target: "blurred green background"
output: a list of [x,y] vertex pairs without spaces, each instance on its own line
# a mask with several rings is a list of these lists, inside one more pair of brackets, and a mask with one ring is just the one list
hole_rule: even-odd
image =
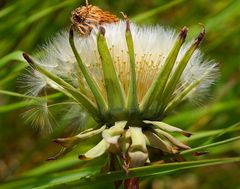
[[[207,58],[215,59],[219,63],[220,77],[207,98],[201,102],[201,106],[194,104],[183,105],[178,113],[167,118],[167,122],[192,131],[216,130],[230,128],[239,128],[240,112],[240,24],[240,0],[196,0],[192,1],[182,0],[171,1],[167,0],[130,0],[126,1],[120,0],[108,0],[100,1],[94,0],[89,2],[105,10],[109,10],[119,16],[121,11],[128,15],[132,21],[142,24],[157,24],[172,27],[178,30],[183,26],[190,27],[188,41],[202,29],[197,23],[201,22],[205,25],[207,33],[206,37],[201,47]],[[85,5],[85,1],[73,0],[0,0],[0,89],[22,93],[16,79],[22,73],[26,66],[21,60],[19,51],[25,51],[32,54],[57,32],[68,27],[70,23],[69,17],[72,10],[81,5]],[[59,147],[51,143],[52,138],[60,135],[66,123],[60,123],[60,127],[49,136],[41,134],[35,129],[25,124],[21,115],[27,108],[30,102],[18,97],[4,94],[0,94],[0,181],[6,181],[14,178],[44,163],[47,158],[59,150]],[[156,189],[158,188],[169,189],[198,188],[206,189],[211,188],[226,189],[224,188],[234,189],[240,187],[240,165],[236,163],[183,171],[159,177],[143,178],[140,187]],[[239,140],[210,150],[206,158],[240,156],[240,147]],[[49,172],[72,169],[79,163],[75,160],[59,168],[54,168]],[[222,140],[239,135],[239,129],[234,132],[226,133],[217,138]],[[197,146],[205,142],[207,138],[191,144]]]

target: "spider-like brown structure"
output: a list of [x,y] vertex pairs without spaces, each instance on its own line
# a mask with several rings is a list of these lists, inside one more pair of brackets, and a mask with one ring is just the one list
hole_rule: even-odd
[[79,32],[81,36],[88,36],[91,32],[93,28],[93,27],[97,27],[102,24],[107,23],[109,23],[118,22],[119,20],[116,16],[111,13],[107,11],[104,11],[98,7],[97,6],[89,5],[86,2],[86,6],[83,6],[79,7],[72,11],[71,16],[71,20],[73,24],[75,30]]

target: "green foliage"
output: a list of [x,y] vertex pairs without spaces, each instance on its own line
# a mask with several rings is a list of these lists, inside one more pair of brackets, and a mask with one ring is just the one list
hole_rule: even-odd
[[[139,176],[144,177],[141,181],[149,186],[153,179],[163,179],[169,174],[172,182],[179,177],[179,172],[183,174],[188,172],[184,169],[192,169],[192,174],[196,175],[199,182],[207,183],[201,188],[238,188],[238,181],[239,169],[239,158],[233,158],[239,155],[239,128],[240,103],[239,98],[240,90],[239,75],[240,69],[239,64],[240,60],[239,51],[240,14],[239,10],[240,4],[238,0],[226,1],[222,0],[216,1],[198,0],[194,1],[176,0],[170,2],[162,0],[142,1],[93,1],[92,3],[104,9],[108,9],[117,14],[121,11],[125,12],[131,20],[141,24],[156,24],[169,25],[179,28],[185,25],[189,27],[189,35],[187,40],[191,40],[193,35],[197,34],[199,30],[198,22],[204,23],[206,30],[206,38],[202,45],[201,49],[206,52],[207,56],[215,58],[219,63],[221,75],[220,79],[211,91],[212,96],[200,102],[203,106],[183,105],[178,113],[167,117],[166,122],[191,131],[194,135],[188,139],[179,138],[193,148],[180,153],[188,162],[157,164],[129,170],[129,176]],[[17,86],[17,77],[23,72],[26,67],[21,56],[23,50],[32,53],[37,51],[37,47],[59,30],[69,26],[69,16],[72,9],[85,2],[75,1],[65,1],[55,0],[51,1],[29,0],[8,1],[3,0],[0,4],[0,106],[0,180],[9,182],[1,184],[0,188],[57,188],[83,186],[82,188],[98,188],[102,186],[112,188],[111,183],[101,184],[106,181],[111,182],[117,179],[128,177],[122,172],[98,174],[104,162],[104,158],[91,161],[79,161],[76,156],[86,149],[90,149],[91,144],[83,144],[80,149],[75,149],[70,155],[59,160],[44,163],[44,161],[55,152],[57,147],[52,145],[50,141],[57,136],[62,136],[68,125],[67,120],[61,119],[60,124],[50,136],[40,136],[24,124],[24,120],[20,116],[30,104],[33,104],[40,99],[33,99],[23,94]],[[65,98],[59,93],[48,96],[49,100]],[[205,171],[211,169],[211,164],[216,171],[211,175],[204,178]],[[192,156],[192,152],[204,152],[205,150],[209,153],[201,157]],[[218,179],[228,175],[232,179],[224,179],[224,184]],[[118,104],[122,105],[120,95]],[[88,120],[90,126],[92,120]],[[233,166],[228,166],[229,162]],[[206,167],[200,169],[196,167]]]

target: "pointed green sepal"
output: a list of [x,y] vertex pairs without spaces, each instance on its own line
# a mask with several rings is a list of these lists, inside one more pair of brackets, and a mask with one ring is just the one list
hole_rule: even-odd
[[140,106],[141,111],[145,112],[147,114],[148,111],[151,110],[151,115],[156,112],[157,108],[157,104],[156,101],[163,100],[159,97],[161,97],[163,91],[170,74],[175,63],[179,52],[181,47],[185,40],[188,30],[188,28],[184,27],[179,34],[175,43],[168,55],[165,61],[163,66],[159,72],[156,78],[153,82],[143,99]]
[[88,70],[84,63],[83,63],[81,58],[75,46],[74,41],[74,32],[72,28],[71,27],[69,34],[69,42],[76,59],[79,67],[91,90],[94,96],[100,112],[104,115],[105,114],[107,110],[107,106],[105,101],[103,97],[93,79],[90,75]]
[[124,15],[126,22],[126,31],[125,36],[128,49],[129,58],[130,62],[130,83],[128,92],[127,107],[128,110],[130,115],[135,113],[139,111],[138,102],[137,90],[136,73],[135,58],[134,45],[132,35],[130,29],[130,25],[128,17]]
[[125,97],[124,92],[119,79],[116,72],[112,58],[110,52],[108,48],[106,39],[104,35],[105,35],[105,30],[103,27],[99,27],[99,32],[97,36],[97,41],[98,51],[100,55],[102,63],[102,68],[104,76],[106,90],[107,92],[108,103],[109,111],[118,112],[122,112],[125,108]]
[[61,92],[65,93],[66,95],[71,97],[84,108],[88,111],[97,122],[101,122],[101,118],[98,111],[94,105],[86,96],[81,93],[71,85],[56,75],[50,72],[38,64],[33,61],[28,54],[24,53],[23,54],[24,59],[28,62],[31,67],[47,77],[56,83],[65,90],[61,90]]
[[180,93],[176,95],[176,97],[171,100],[168,104],[163,113],[165,115],[166,115],[172,111],[177,105],[179,105],[180,102],[186,98],[186,96],[200,84],[209,72],[211,68],[209,69],[202,75],[203,76],[193,82],[189,85]]
[[183,57],[178,64],[176,69],[174,73],[173,73],[164,90],[162,97],[162,101],[161,107],[159,103],[158,106],[162,108],[158,111],[158,114],[162,114],[161,113],[164,109],[169,101],[169,100],[173,93],[176,87],[183,72],[190,59],[195,51],[199,46],[199,45],[202,41],[205,35],[205,30],[203,27],[203,30],[193,42]]

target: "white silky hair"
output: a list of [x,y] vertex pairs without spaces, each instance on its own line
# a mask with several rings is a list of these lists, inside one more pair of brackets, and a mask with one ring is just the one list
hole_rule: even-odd
[[[135,54],[136,64],[138,98],[139,102],[146,93],[157,74],[163,65],[165,60],[174,44],[178,35],[174,30],[160,26],[140,26],[130,22],[130,27],[133,38]],[[51,72],[57,75],[73,85],[74,87],[78,87],[78,82],[77,63],[69,43],[69,35],[67,31],[62,31],[49,41],[43,48],[42,57],[37,60],[39,64]],[[208,73],[203,80],[192,92],[188,94],[188,98],[192,99],[197,96],[200,97],[205,93],[216,79],[218,70],[216,62],[209,60],[204,60],[203,55],[200,50],[196,50],[187,65],[173,94],[176,95],[183,90],[185,86],[187,86],[199,78],[208,70]],[[129,59],[125,36],[126,25],[125,21],[121,21],[118,23],[106,24],[102,25],[105,29],[105,36],[117,73],[127,94],[130,76]],[[103,73],[102,73],[100,56],[99,56],[97,48],[97,37],[98,29],[94,28],[88,37],[80,37],[80,35],[75,34],[75,45],[83,62],[88,68],[92,76],[103,94],[105,94]],[[61,90],[60,87],[40,73],[35,73],[34,77],[26,77],[28,86],[28,94],[37,95],[42,88],[49,84],[53,88]],[[178,63],[185,54],[191,43],[188,43],[183,45],[180,51],[175,65],[173,71]],[[87,83],[83,80],[86,86],[87,93],[90,93]]]

